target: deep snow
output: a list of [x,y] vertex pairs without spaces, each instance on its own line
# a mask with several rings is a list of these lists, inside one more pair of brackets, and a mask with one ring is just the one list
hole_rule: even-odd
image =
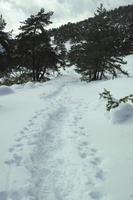
[[121,98],[132,93],[133,71],[133,59],[131,55],[126,58],[128,62],[127,68],[131,76],[129,78],[125,77],[121,77],[113,80],[92,82],[88,84],[79,80],[79,76],[70,69],[62,76],[48,82],[42,84],[38,83],[28,83],[24,85],[14,85],[10,87],[4,86],[0,87],[0,120],[1,124],[0,137],[0,200],[129,200],[133,199],[133,117],[133,106],[129,103],[124,104],[108,113],[105,107],[106,101],[99,98],[99,94],[105,88],[111,92],[115,98]]

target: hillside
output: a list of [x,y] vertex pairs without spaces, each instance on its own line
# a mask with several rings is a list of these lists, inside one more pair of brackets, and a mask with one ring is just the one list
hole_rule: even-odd
[[[91,24],[91,19],[93,18],[89,18],[82,21],[76,23],[72,23],[70,22],[67,24],[61,26],[61,27],[50,30],[49,33],[52,36],[54,36],[55,40],[56,43],[65,42],[69,40],[73,42],[76,42],[83,39],[87,31],[89,31],[89,28]],[[119,23],[119,24],[127,29],[130,27],[133,22],[133,5],[130,5],[126,6],[122,6],[113,10],[109,10],[108,13],[108,15],[114,24],[114,25]]]

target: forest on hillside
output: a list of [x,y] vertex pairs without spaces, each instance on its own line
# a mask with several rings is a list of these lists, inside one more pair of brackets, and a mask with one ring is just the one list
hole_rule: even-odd
[[[88,81],[86,82],[97,80],[106,79],[111,76],[113,78],[117,77],[120,72],[128,76],[128,72],[121,68],[121,64],[126,64],[124,57],[133,53],[133,5],[124,6],[107,11],[102,4],[97,9],[93,17],[84,20],[76,23],[69,23],[58,28],[50,29],[46,29],[47,26],[52,23],[51,18],[54,12],[47,12],[42,8],[36,15],[32,15],[23,22],[19,28],[19,33],[14,39],[11,32],[5,32],[6,22],[1,14],[0,19],[0,82],[7,85],[23,83],[30,81],[46,81],[50,79],[50,74],[59,73],[61,68],[66,68],[75,65],[75,70],[81,74],[81,80]],[[70,51],[66,47],[66,42],[70,41]]]

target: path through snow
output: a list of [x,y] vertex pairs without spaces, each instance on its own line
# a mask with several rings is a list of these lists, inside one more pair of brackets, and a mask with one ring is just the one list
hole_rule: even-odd
[[[10,153],[10,158],[5,161],[5,163],[9,168],[6,187],[8,189],[0,193],[0,200],[94,200],[102,200],[106,199],[106,195],[101,190],[102,184],[105,178],[105,173],[102,164],[103,161],[98,150],[94,147],[90,137],[91,134],[88,130],[88,126],[85,127],[83,123],[85,116],[86,110],[88,107],[87,103],[79,96],[78,100],[72,93],[75,87],[73,83],[78,82],[78,79],[68,76],[56,80],[52,84],[52,81],[47,84],[39,97],[44,101],[44,105],[42,109],[34,114],[34,115],[29,121],[26,127],[23,128],[14,142],[14,145],[9,149]],[[51,89],[48,92],[47,87]]]

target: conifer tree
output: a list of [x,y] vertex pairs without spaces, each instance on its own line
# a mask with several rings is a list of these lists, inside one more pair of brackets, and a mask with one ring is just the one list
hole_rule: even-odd
[[86,31],[86,34],[84,40],[80,41],[79,43],[74,45],[71,50],[70,56],[70,60],[72,64],[76,64],[77,68],[76,71],[82,75],[82,80],[90,81],[95,80],[100,80],[104,78],[107,78],[108,73],[112,74],[112,78],[117,77],[117,75],[118,71],[127,75],[129,74],[121,68],[121,64],[127,63],[123,61],[123,56],[126,54],[125,49],[123,43],[125,36],[122,29],[121,28],[118,24],[114,26],[111,21],[106,10],[107,9],[104,9],[102,3],[100,7],[101,8],[98,8],[97,12],[94,17],[95,18],[90,18],[89,22],[90,26],[89,31]]
[[26,68],[32,75],[32,80],[35,81],[39,81],[43,80],[45,75],[47,71],[47,69],[50,69],[57,70],[58,56],[57,54],[56,56],[56,51],[52,48],[50,42],[50,37],[48,36],[48,32],[44,29],[47,25],[51,24],[50,17],[52,16],[53,12],[51,12],[45,13],[45,9],[41,9],[37,14],[38,15],[31,15],[28,19],[21,23],[24,24],[19,28],[21,32],[20,33],[17,37],[18,41],[17,54],[18,55],[19,67]]

